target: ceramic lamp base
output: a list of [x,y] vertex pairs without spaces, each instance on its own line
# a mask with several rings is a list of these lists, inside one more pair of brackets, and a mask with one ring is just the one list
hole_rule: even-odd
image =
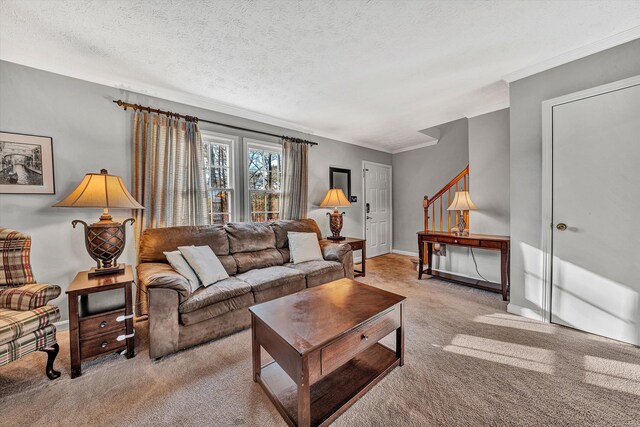
[[344,238],[340,236],[340,232],[342,228],[343,224],[343,214],[345,213],[341,213],[336,209],[332,212],[326,214],[330,216],[330,228],[332,235],[327,238],[333,240],[343,240]]

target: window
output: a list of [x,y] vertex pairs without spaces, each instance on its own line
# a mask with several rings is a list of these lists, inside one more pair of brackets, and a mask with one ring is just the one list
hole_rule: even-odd
[[249,220],[255,222],[261,222],[279,219],[280,198],[282,174],[282,162],[281,147],[273,145],[265,145],[254,143],[247,143],[247,172],[249,215]]
[[210,134],[202,133],[203,142],[205,177],[208,189],[208,216],[210,224],[222,224],[231,221],[234,216],[234,188],[233,139]]

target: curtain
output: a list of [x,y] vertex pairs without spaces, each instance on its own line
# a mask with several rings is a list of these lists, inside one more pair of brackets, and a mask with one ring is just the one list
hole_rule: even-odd
[[[134,115],[133,136],[134,160],[134,196],[146,209],[134,211],[136,248],[139,246],[140,238],[144,229],[185,225],[201,225],[207,223],[207,194],[205,180],[201,136],[197,123],[143,112],[136,111]],[[146,314],[147,300],[145,291],[137,289],[137,311],[139,315]]]
[[283,152],[282,156],[283,160],[283,181],[280,205],[280,219],[302,219],[307,217],[308,181],[308,144],[299,142],[294,139],[287,138],[283,138]]

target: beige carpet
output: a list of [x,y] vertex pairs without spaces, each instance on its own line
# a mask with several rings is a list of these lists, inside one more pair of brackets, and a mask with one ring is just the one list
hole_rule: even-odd
[[[637,426],[640,419],[640,349],[566,328],[536,322],[506,314],[506,305],[498,295],[433,280],[417,280],[408,257],[388,255],[370,260],[367,266],[368,277],[362,281],[406,296],[406,365],[395,370],[336,421],[336,426],[622,426]],[[129,360],[115,354],[83,365],[84,375],[71,381],[69,375],[68,332],[59,333],[61,351],[57,365],[63,376],[52,383],[43,374],[45,354],[35,354],[0,369],[0,424],[4,426],[40,425],[91,426],[133,425],[280,426],[286,425],[262,390],[251,379],[250,333],[246,331],[155,361],[148,359],[144,324],[138,324],[137,358]]]

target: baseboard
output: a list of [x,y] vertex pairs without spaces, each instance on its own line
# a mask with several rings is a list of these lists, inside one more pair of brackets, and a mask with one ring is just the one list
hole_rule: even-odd
[[511,302],[507,306],[507,312],[513,314],[521,316],[527,318],[543,322],[548,323],[541,315],[540,313],[536,311],[529,308],[523,307],[515,304]]
[[68,320],[64,320],[62,321],[54,322],[54,325],[58,331],[65,331],[69,329],[69,322]]
[[418,257],[418,253],[414,252],[405,251],[394,249],[392,249],[391,253],[397,254],[415,257]]

